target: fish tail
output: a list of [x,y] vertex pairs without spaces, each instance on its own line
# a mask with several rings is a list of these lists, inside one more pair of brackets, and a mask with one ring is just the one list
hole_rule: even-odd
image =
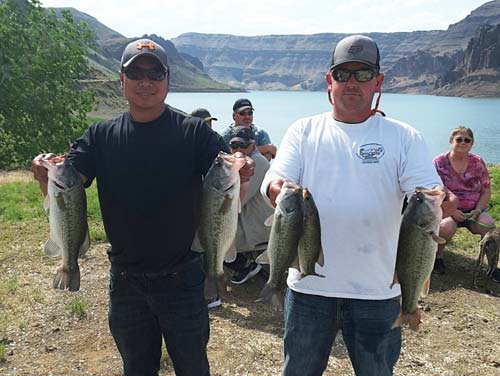
[[220,297],[224,299],[227,299],[227,286],[224,278],[224,274],[221,275],[216,277],[215,279],[215,283],[217,287],[217,291]]
[[398,316],[391,328],[392,329],[405,325],[408,325],[412,330],[417,331],[419,330],[419,326],[421,322],[421,313],[419,309],[417,308],[414,312],[410,313],[404,313],[401,311]]
[[267,282],[260,294],[260,298],[255,301],[260,302],[269,305],[278,311],[283,311],[283,299],[278,290],[270,286]]
[[79,268],[72,271],[67,271],[62,265],[57,271],[53,281],[53,287],[56,289],[66,290],[67,289],[70,291],[78,291],[80,287],[80,272]]

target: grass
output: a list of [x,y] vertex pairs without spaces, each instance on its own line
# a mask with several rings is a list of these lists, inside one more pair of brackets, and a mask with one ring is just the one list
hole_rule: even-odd
[[[9,337],[8,333],[15,327],[23,329],[31,324],[23,318],[26,307],[47,306],[53,304],[46,296],[45,292],[50,281],[45,285],[30,285],[26,283],[26,274],[40,272],[35,268],[26,270],[26,265],[55,265],[60,261],[47,258],[41,250],[48,235],[48,221],[42,206],[42,199],[37,182],[29,181],[0,184],[0,346],[0,363],[5,361],[8,344],[1,339]],[[476,257],[479,237],[471,234],[465,229],[459,229],[451,244],[446,248],[445,258],[455,268],[463,271],[470,267],[471,263]],[[96,189],[94,185],[87,190],[88,218],[91,241],[93,244],[106,241]],[[492,194],[489,211],[496,221],[500,221],[500,166],[488,166],[492,182]],[[66,296],[63,304],[69,315],[82,319],[86,318],[89,308],[84,300]],[[172,366],[165,349],[162,350],[162,370],[169,370]],[[494,305],[484,309],[485,314],[493,314]]]
[[6,362],[6,355],[7,349],[6,344],[0,342],[0,363]]
[[87,305],[84,302],[77,298],[73,298],[68,304],[68,308],[70,315],[75,316],[80,319],[81,319],[85,318],[87,309]]

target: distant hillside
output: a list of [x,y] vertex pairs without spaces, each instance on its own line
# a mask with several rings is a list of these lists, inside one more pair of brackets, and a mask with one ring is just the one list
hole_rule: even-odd
[[[82,85],[86,87],[92,87],[98,92],[99,106],[105,107],[105,111],[123,107],[127,105],[122,96],[118,80],[119,63],[123,49],[129,42],[140,37],[128,38],[100,23],[96,18],[72,8],[52,8],[58,15],[64,10],[69,10],[76,22],[85,21],[96,34],[96,48],[87,52],[91,67],[91,72]],[[143,35],[158,43],[166,49],[171,70],[170,90],[174,92],[218,92],[241,91],[241,89],[232,87],[225,83],[215,81],[203,71],[203,64],[196,58],[179,53],[171,42],[156,35]]]
[[[330,33],[307,35],[272,35],[251,37],[220,34],[185,33],[171,40],[179,51],[200,59],[209,75],[219,81],[249,89],[276,90],[322,90],[326,88],[324,78],[334,45],[348,34]],[[500,0],[495,0],[484,4],[472,12],[466,18],[444,30],[386,33],[366,33],[378,42],[382,58],[382,68],[387,77],[384,83],[384,90],[391,92],[431,93],[444,93],[435,89],[438,80],[459,65],[469,42],[481,25],[488,24],[495,25],[500,23]],[[500,87],[489,88],[482,94],[480,84],[473,95],[488,96],[500,96]],[[462,90],[455,91],[452,84],[447,91],[447,95],[470,95]]]

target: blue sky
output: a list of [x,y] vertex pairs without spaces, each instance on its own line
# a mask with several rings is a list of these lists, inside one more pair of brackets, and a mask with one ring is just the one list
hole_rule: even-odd
[[145,1],[115,0],[42,0],[43,7],[73,7],[94,17],[112,29],[128,37],[133,37],[153,33],[169,39],[186,32],[218,33],[242,35],[293,34],[308,34],[328,32],[356,33],[371,32],[386,32],[445,29],[451,24],[458,22],[487,0],[349,0],[345,1],[325,0],[300,1],[290,0],[253,0],[249,1],[217,0],[200,1],[196,0],[149,0]]

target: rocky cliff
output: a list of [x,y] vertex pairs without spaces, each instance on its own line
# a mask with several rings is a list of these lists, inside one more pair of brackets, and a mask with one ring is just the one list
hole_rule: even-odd
[[[249,89],[272,90],[321,90],[325,88],[324,76],[330,60],[333,47],[346,34],[330,33],[307,35],[275,35],[248,37],[219,34],[186,33],[172,40],[179,51],[196,57],[202,62],[206,72],[217,80]],[[453,71],[460,62],[470,39],[474,37],[477,29],[483,24],[500,24],[500,0],[494,0],[484,4],[458,23],[450,25],[447,30],[422,31],[391,33],[366,33],[378,42],[382,58],[382,69],[387,75],[383,89],[390,92],[437,93],[445,92],[441,90],[436,91],[436,82]],[[475,90],[478,95],[500,96],[500,87],[493,91],[489,89],[483,94]],[[466,95],[462,89],[453,94],[453,86],[450,86],[446,95]]]
[[481,97],[499,96],[500,90],[500,23],[495,26],[491,25],[486,25],[480,26],[474,38],[470,40],[466,49],[460,62],[455,68],[450,70],[437,79],[433,93],[443,95],[455,95]]
[[[60,14],[64,10],[69,10],[76,22],[84,21],[95,31],[96,37],[96,48],[87,54],[92,64],[92,74],[88,79],[95,79],[99,80],[108,79],[117,80],[117,74],[122,51],[129,42],[140,37],[128,38],[102,24],[96,18],[72,8],[54,8],[56,14]],[[203,71],[203,64],[197,58],[179,53],[173,43],[157,35],[144,35],[161,45],[166,49],[169,59],[169,63],[172,73],[170,84],[170,91],[238,91],[241,89],[233,88],[228,85],[214,80]]]

